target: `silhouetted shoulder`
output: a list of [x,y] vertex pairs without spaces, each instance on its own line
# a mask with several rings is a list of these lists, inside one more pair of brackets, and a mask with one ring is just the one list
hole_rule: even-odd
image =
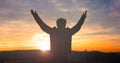
[[71,30],[72,29],[67,27],[66,30],[67,34],[72,35]]
[[70,30],[70,28],[68,27],[66,27],[66,30]]
[[53,33],[57,28],[55,27],[55,25],[52,29]]
[[54,29],[56,29],[55,25],[53,28]]
[[50,31],[49,29],[49,34],[53,34],[56,30],[57,29],[54,25],[54,27],[51,27]]

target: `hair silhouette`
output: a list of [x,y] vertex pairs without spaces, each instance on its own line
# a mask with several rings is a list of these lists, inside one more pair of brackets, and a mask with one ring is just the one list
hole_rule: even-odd
[[66,24],[66,19],[62,18],[58,18],[60,19],[57,19],[57,27],[60,28],[65,28]]
[[71,28],[66,28],[66,21],[67,23],[66,19],[62,18],[57,19],[57,23],[56,21],[57,27],[52,27],[54,28],[47,26],[49,25],[45,24],[39,16],[37,12],[32,10],[31,9],[31,14],[32,14],[35,20],[42,30],[50,35],[50,43],[51,47],[50,45],[51,51],[52,53],[54,58],[58,60],[62,59],[66,59],[68,54],[71,52],[71,45],[72,35],[76,33],[76,32],[80,30],[81,27],[84,22],[85,18],[86,18],[87,10],[84,12],[83,13],[77,24]]

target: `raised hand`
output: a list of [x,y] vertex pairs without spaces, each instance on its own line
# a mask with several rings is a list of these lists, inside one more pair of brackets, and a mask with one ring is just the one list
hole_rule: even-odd
[[31,14],[34,15],[35,13],[32,8],[31,10]]
[[86,9],[83,13],[84,17],[85,16],[87,15],[87,11]]
[[33,16],[38,15],[37,12],[32,9],[31,8],[31,13]]
[[35,19],[37,21],[41,20],[41,19],[36,11],[35,11],[31,9],[31,13]]

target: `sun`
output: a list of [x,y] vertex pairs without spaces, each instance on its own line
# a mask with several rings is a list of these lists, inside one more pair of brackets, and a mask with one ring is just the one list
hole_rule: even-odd
[[41,43],[37,43],[40,45],[36,48],[41,50],[44,51],[50,50],[50,47],[48,42],[45,42]]
[[50,42],[49,35],[47,34],[36,34],[32,37],[32,41],[36,43],[35,44],[36,48],[41,50],[44,51],[50,50]]

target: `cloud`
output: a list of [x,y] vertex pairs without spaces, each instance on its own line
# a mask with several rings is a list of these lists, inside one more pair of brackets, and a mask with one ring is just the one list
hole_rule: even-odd
[[72,2],[73,3],[77,3],[77,0],[71,0]]
[[[6,22],[6,21],[12,21],[12,20],[16,20],[17,21],[17,20],[23,20],[23,19],[27,19],[27,17],[26,16],[29,16],[29,14],[28,13],[31,13],[29,12],[30,9],[29,8],[30,8],[29,5],[31,5],[30,2],[28,6],[28,2],[25,1],[22,1],[22,0],[21,1],[17,1],[17,0],[12,0],[13,1],[5,0],[2,2],[3,4],[0,4],[1,7],[0,7],[0,22],[2,23],[2,22]],[[28,12],[28,13],[27,12]]]
[[63,3],[59,2],[59,0],[51,0],[49,1],[51,5],[52,3],[54,8],[53,8],[57,13],[57,11],[60,12],[68,12],[69,10],[65,7]]
[[31,38],[34,34],[35,33],[39,33],[40,32],[38,26],[37,28],[37,24],[33,26],[33,23],[28,23],[24,21],[11,21],[7,22],[1,25],[0,28],[1,28],[0,31],[1,31],[0,36],[0,41],[16,41],[27,40],[31,39]]
[[116,11],[112,11],[114,12],[109,13],[109,16],[115,17],[119,17],[120,16],[120,12]]

